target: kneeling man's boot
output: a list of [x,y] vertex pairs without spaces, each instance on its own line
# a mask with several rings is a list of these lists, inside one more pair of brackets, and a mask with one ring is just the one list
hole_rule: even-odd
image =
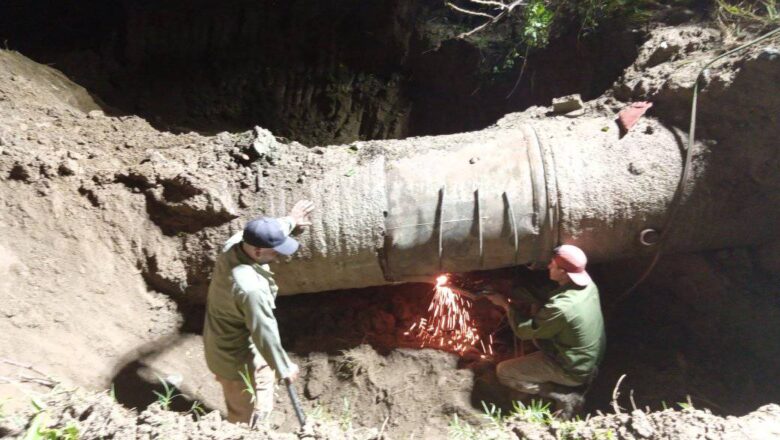
[[554,401],[556,406],[557,416],[563,420],[569,420],[582,411],[584,404],[584,390],[580,389],[583,387],[569,387],[552,383],[545,383],[540,385],[540,390],[539,395]]

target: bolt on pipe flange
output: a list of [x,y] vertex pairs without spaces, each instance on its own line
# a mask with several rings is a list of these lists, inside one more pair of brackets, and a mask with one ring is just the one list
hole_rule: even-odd
[[660,241],[661,233],[655,229],[649,228],[641,231],[639,235],[639,240],[642,245],[647,246],[652,246],[657,244]]

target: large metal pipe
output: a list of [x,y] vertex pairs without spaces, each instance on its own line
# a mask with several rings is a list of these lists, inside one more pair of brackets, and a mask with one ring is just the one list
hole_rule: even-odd
[[[596,261],[646,254],[653,250],[639,242],[641,230],[660,227],[675,193],[682,166],[682,135],[648,117],[621,140],[613,120],[600,117],[571,120],[561,117],[499,123],[496,127],[473,133],[402,140],[363,142],[358,147],[371,152],[349,173],[329,172],[323,181],[301,192],[300,196],[323,201],[310,233],[303,236],[304,247],[301,255],[275,268],[282,292],[287,294],[381,285],[389,282],[428,279],[436,273],[499,268],[548,259],[551,249],[559,243],[577,243]],[[730,160],[711,161],[701,154],[694,165],[692,192],[682,200],[681,221],[671,238],[671,250],[694,250],[755,243],[774,231],[779,216],[776,204],[748,203],[746,198],[756,198],[755,182],[729,180],[730,191],[718,191],[723,186],[720,164]],[[708,147],[696,146],[704,154]]]

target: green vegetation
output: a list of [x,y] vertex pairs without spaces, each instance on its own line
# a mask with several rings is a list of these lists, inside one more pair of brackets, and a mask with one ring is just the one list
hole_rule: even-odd
[[477,440],[487,438],[486,433],[479,430],[470,424],[461,421],[456,413],[449,425],[449,438],[456,440]]
[[47,421],[46,406],[34,398],[30,401],[35,410],[35,413],[28,428],[23,436],[23,440],[79,440],[79,432],[78,425],[73,421],[68,422],[64,427],[49,427]]
[[550,402],[546,403],[541,400],[535,400],[533,398],[527,406],[520,401],[513,402],[513,413],[525,420],[538,423],[549,424],[555,419],[550,410]]
[[250,394],[251,398],[250,402],[255,403],[257,400],[257,396],[255,387],[253,382],[253,377],[249,371],[247,365],[244,365],[244,371],[239,371],[240,375],[245,387],[244,391]]
[[727,27],[734,28],[738,31],[742,29],[757,30],[764,28],[780,26],[780,1],[776,0],[715,0],[716,4],[716,16],[719,21]]
[[36,415],[32,421],[29,428],[25,433],[23,440],[79,440],[79,430],[77,425],[71,421],[65,427],[59,428],[51,428],[46,426],[46,421],[45,412],[41,412]]
[[535,0],[526,7],[523,14],[522,39],[523,43],[529,48],[541,48],[548,44],[554,16],[553,11],[548,8],[544,0]]
[[333,412],[327,406],[319,403],[307,414],[309,419],[316,421],[324,425],[338,425],[339,429],[344,433],[345,437],[352,438],[356,432],[364,428],[355,428],[353,421],[354,416],[353,412],[353,408],[348,398],[344,397],[342,400],[342,408],[335,417]]
[[189,413],[190,413],[196,421],[198,420],[206,414],[206,412],[202,405],[200,401],[196,400],[194,400],[191,407],[188,412]]
[[[477,16],[481,18],[468,19],[475,25],[472,29],[461,32],[460,36],[469,40],[482,49],[485,61],[483,71],[491,81],[511,72],[515,75],[519,75],[509,96],[515,91],[524,73],[529,53],[546,47],[553,39],[574,33],[580,38],[596,31],[609,23],[618,26],[639,26],[647,22],[657,7],[656,0],[529,0],[526,5],[507,1],[500,7],[498,2],[485,2],[473,0],[460,0],[457,5],[447,2],[450,8],[467,16]],[[490,35],[486,33],[486,28],[502,28],[500,34]],[[499,35],[511,35],[511,38],[503,38]]]
[[164,389],[164,392],[153,391],[157,397],[157,401],[160,405],[162,409],[166,410],[170,410],[171,404],[174,398],[181,396],[181,394],[175,394],[176,388],[163,379],[158,377],[158,379],[161,383]]
[[678,402],[677,404],[683,411],[687,410],[691,410],[695,409],[691,399],[690,396],[687,396],[687,401],[685,402]]
[[[460,419],[455,413],[449,425],[449,437],[456,440],[495,440],[513,437],[512,424],[520,422],[539,424],[552,431],[556,438],[560,440],[573,440],[579,438],[576,434],[577,428],[586,423],[578,417],[574,420],[566,421],[557,419],[555,414],[550,409],[550,404],[539,400],[532,400],[527,404],[517,401],[513,403],[513,410],[507,415],[503,415],[501,409],[492,404],[482,403],[484,412],[483,417],[489,422],[481,426],[474,426]],[[606,429],[592,431],[593,439],[598,440],[613,440],[617,437],[614,431]]]

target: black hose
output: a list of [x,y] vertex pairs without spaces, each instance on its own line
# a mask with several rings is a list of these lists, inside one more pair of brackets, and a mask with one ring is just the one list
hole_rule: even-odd
[[674,200],[670,208],[669,214],[661,230],[657,249],[650,264],[637,281],[618,298],[615,304],[618,304],[637,288],[649,275],[655,267],[661,256],[665,242],[676,216],[687,189],[691,165],[693,146],[695,139],[698,96],[699,84],[703,78],[707,68],[717,61],[725,57],[745,49],[769,38],[776,34],[780,33],[780,28],[776,28],[751,41],[718,56],[706,63],[699,72],[693,87],[693,91],[690,126],[685,158],[684,159],[683,169]]

